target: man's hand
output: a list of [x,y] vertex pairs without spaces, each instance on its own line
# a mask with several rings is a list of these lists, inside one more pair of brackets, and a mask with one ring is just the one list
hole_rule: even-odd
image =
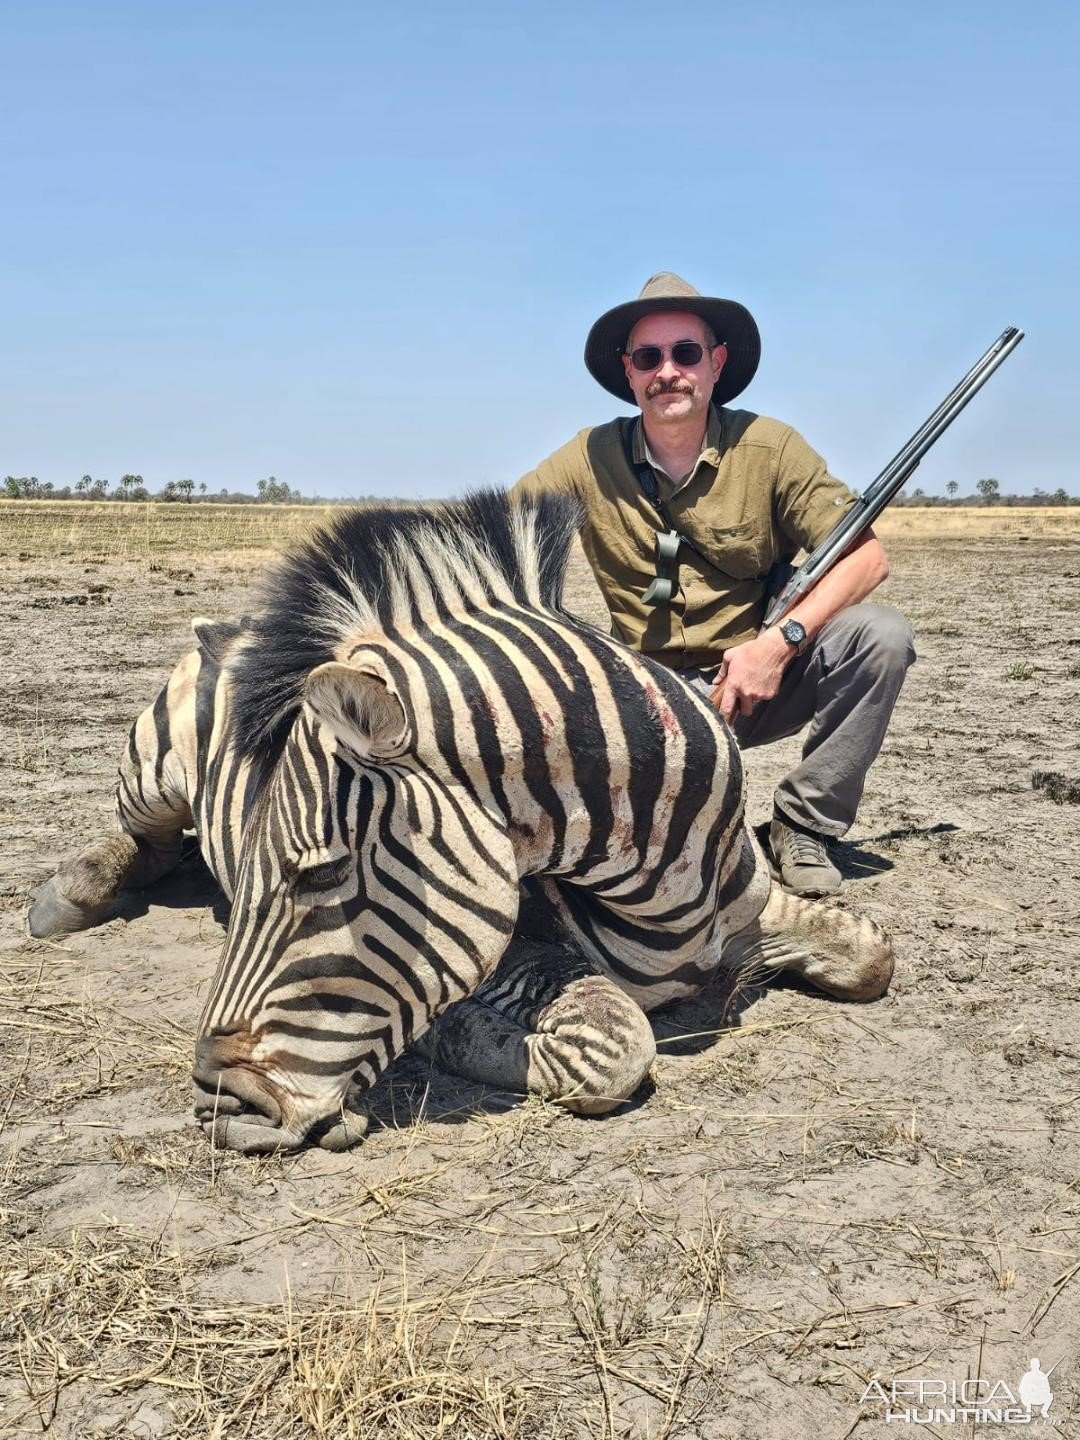
[[[778,691],[782,677],[795,652],[774,625],[746,643],[727,650],[709,698],[729,725],[739,712],[748,716],[756,705],[774,697]],[[862,601],[890,573],[884,551],[872,531],[867,531],[800,602],[784,618],[799,619],[811,637],[815,637],[830,618],[848,606]]]
[[751,640],[726,651],[724,660],[718,672],[710,698],[726,722],[731,725],[736,712],[749,716],[756,705],[775,696],[787,665],[795,652],[776,628],[770,628]]

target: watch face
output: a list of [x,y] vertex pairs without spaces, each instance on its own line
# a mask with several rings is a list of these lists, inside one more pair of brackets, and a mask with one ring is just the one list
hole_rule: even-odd
[[781,626],[781,632],[787,642],[796,646],[801,645],[806,638],[806,632],[801,622],[790,620]]

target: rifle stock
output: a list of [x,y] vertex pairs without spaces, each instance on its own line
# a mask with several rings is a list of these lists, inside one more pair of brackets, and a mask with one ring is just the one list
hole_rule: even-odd
[[774,625],[797,603],[850,548],[910,478],[927,452],[987,380],[1022,340],[1024,331],[1009,326],[953,389],[860,496],[856,503],[780,589],[767,608],[763,628]]

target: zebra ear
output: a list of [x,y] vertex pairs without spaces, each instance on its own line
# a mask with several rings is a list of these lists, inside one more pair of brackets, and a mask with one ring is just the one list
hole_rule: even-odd
[[307,677],[304,699],[320,721],[330,727],[341,741],[360,758],[380,760],[393,758],[406,752],[411,747],[412,737],[406,713],[392,686],[389,673],[373,664],[362,667],[335,662],[317,666]]
[[190,624],[199,645],[211,658],[220,663],[226,658],[234,643],[248,626],[247,617],[239,623],[224,621],[217,621],[203,617],[195,617]]

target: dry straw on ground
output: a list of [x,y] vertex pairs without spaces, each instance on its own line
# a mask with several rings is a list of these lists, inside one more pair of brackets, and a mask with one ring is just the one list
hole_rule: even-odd
[[[408,1057],[377,1088],[373,1131],[360,1150],[252,1160],[211,1151],[189,1117],[188,1072],[194,1026],[223,932],[221,899],[195,860],[100,929],[55,945],[28,941],[20,926],[27,890],[65,855],[108,827],[115,763],[129,724],[188,645],[192,614],[238,615],[249,602],[259,546],[317,518],[310,510],[260,509],[261,536],[218,528],[250,514],[158,506],[150,518],[199,528],[181,552],[133,506],[64,506],[0,506],[5,670],[0,685],[0,811],[6,826],[0,924],[0,1431],[5,1435],[404,1440],[720,1440],[872,1437],[884,1428],[880,1408],[858,1403],[870,1378],[986,1374],[1015,1384],[1032,1354],[1056,1361],[1054,1412],[1066,1436],[1078,1417],[1075,1340],[1080,1331],[1079,999],[1080,877],[1073,805],[1051,803],[1031,775],[1080,775],[1078,727],[1063,722],[1080,703],[1079,537],[1074,533],[894,538],[886,598],[913,617],[920,650],[853,835],[840,849],[848,903],[894,934],[899,970],[889,997],[860,1009],[789,988],[743,999],[739,1028],[722,1025],[724,996],[707,995],[657,1022],[658,1057],[651,1083],[624,1111],[599,1122],[461,1084]],[[748,753],[752,819],[766,819],[772,787],[798,743]],[[570,603],[597,617],[595,588],[576,563]]]

